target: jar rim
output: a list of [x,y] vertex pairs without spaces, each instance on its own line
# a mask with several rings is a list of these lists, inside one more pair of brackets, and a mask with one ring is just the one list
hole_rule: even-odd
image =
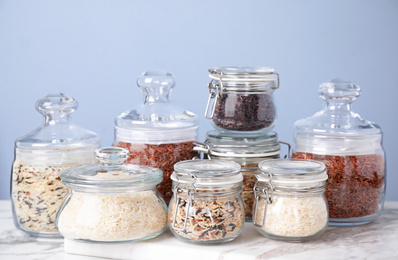
[[241,166],[237,163],[231,161],[195,160],[188,160],[179,162],[174,165],[174,171],[171,177],[172,180],[181,183],[195,185],[221,185],[238,183],[242,181],[243,177],[241,171]]
[[121,165],[99,165],[83,166],[71,168],[61,171],[60,176],[63,183],[71,189],[98,190],[102,189],[111,191],[116,188],[127,188],[131,190],[142,190],[152,188],[161,182],[163,178],[163,172],[160,170],[149,166],[145,166],[129,164],[123,164]]
[[208,146],[208,151],[205,151],[210,155],[218,156],[235,157],[263,157],[279,155],[281,152],[280,144],[277,138],[277,132],[269,132],[266,134],[250,134],[242,136],[241,134],[222,134],[215,130],[207,131],[205,145]]
[[327,180],[328,176],[326,172],[326,167],[324,163],[318,161],[303,159],[273,159],[271,160],[265,160],[260,162],[258,166],[258,171],[256,171],[256,176],[259,181],[267,182],[271,182],[275,185],[308,185],[321,182],[325,182]]
[[224,89],[234,91],[246,91],[250,90],[265,91],[272,91],[279,88],[279,75],[272,67],[250,66],[220,66],[213,69],[209,69],[209,77],[213,80],[221,82],[221,88]]

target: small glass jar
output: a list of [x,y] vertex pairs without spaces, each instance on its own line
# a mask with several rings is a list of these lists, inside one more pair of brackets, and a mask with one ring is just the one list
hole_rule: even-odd
[[382,145],[382,131],[378,125],[363,119],[357,114],[351,111],[351,104],[360,94],[360,87],[342,80],[331,80],[333,81],[321,84],[319,88],[319,96],[325,100],[324,110],[318,112],[311,117],[296,121],[294,125],[294,149],[292,158],[317,160],[324,163],[327,168],[328,179],[326,187],[326,195],[329,207],[329,225],[357,225],[369,223],[374,220],[381,214],[384,204],[386,180],[385,163],[385,155]]
[[168,204],[172,194],[172,186],[170,176],[172,174],[174,164],[183,160],[189,160],[195,157],[196,153],[193,149],[197,136],[197,131],[198,127],[195,114],[172,104],[170,100],[170,93],[175,84],[173,76],[169,72],[156,71],[144,72],[138,79],[137,83],[144,95],[143,103],[132,110],[123,113],[116,118],[115,123],[115,138],[113,146],[121,147],[129,150],[130,154],[127,163],[151,166],[162,170],[164,175],[163,181],[158,185],[158,189]]
[[170,230],[179,239],[188,242],[208,244],[227,242],[233,240],[241,233],[244,223],[244,207],[240,194],[242,190],[242,182],[243,178],[241,173],[239,164],[227,161],[192,160],[190,161],[185,161],[175,164],[175,170],[170,178],[173,180],[173,196],[169,205],[168,218]]
[[[218,131],[225,132],[237,131],[240,132],[244,131],[249,132],[265,132],[269,131],[274,127],[276,120],[276,109],[273,98],[273,93],[275,89],[279,88],[279,74],[275,72],[273,68],[267,67],[218,67],[209,70],[211,80],[208,85],[209,91],[209,97],[205,114],[205,118],[212,119],[212,124]],[[212,98],[214,100],[212,105]]]
[[314,239],[322,234],[328,226],[328,206],[324,195],[325,187],[325,182],[327,178],[326,169],[325,165],[320,162],[308,160],[288,159],[277,159],[273,160],[266,160],[259,163],[259,170],[256,172],[257,182],[254,189],[255,193],[255,207],[253,221],[256,228],[262,235],[274,239],[293,242],[302,242]]
[[204,154],[205,158],[213,160],[232,161],[238,163],[241,167],[241,171],[243,176],[242,191],[241,195],[245,206],[245,221],[252,221],[254,194],[253,188],[256,181],[255,172],[258,167],[258,163],[266,159],[273,159],[280,158],[281,148],[279,143],[289,144],[282,142],[278,142],[276,132],[270,132],[266,134],[249,134],[245,135],[239,134],[227,134],[212,130],[208,132],[205,143],[196,143],[195,150]]
[[62,184],[59,174],[63,170],[73,167],[95,163],[94,151],[100,146],[100,140],[96,134],[78,126],[71,121],[70,116],[77,108],[78,102],[73,98],[60,93],[46,96],[36,102],[36,108],[45,118],[42,126],[15,141],[15,159],[13,163],[11,182],[11,197],[13,217],[16,227],[33,236],[46,237],[61,237],[56,228],[55,223],[56,214],[62,202],[70,190]]
[[61,207],[57,216],[56,223],[58,230],[66,239],[90,242],[117,242],[140,241],[155,237],[161,234],[167,228],[167,207],[161,196],[156,189],[156,185],[161,182],[163,175],[161,171],[152,167],[127,164],[122,164],[130,156],[126,149],[115,147],[99,149],[95,151],[99,164],[69,169],[61,172],[62,182],[71,189],[71,193]]

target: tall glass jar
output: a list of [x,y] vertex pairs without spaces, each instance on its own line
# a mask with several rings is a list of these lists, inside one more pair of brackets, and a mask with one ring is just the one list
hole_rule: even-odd
[[124,112],[116,118],[115,123],[116,124],[114,145],[129,150],[130,156],[127,161],[128,163],[152,166],[161,169],[164,174],[163,182],[158,185],[158,189],[168,204],[172,194],[172,190],[170,176],[172,174],[174,164],[180,161],[192,159],[196,154],[193,150],[194,142],[197,136],[197,127],[196,117],[193,113],[173,105],[170,101],[170,93],[175,83],[174,79],[170,73],[158,71],[144,72],[141,77],[138,78],[137,83],[144,95],[144,103],[130,111]]
[[269,67],[217,67],[209,70],[211,80],[208,85],[209,91],[209,97],[205,114],[206,118],[211,119],[213,125],[218,131],[225,132],[243,132],[265,132],[269,131],[274,127],[276,120],[276,109],[273,98],[273,93],[275,89],[279,88],[279,74],[275,72],[273,68]]
[[322,162],[327,166],[328,179],[326,187],[326,196],[328,200],[330,225],[355,225],[369,223],[380,215],[383,207],[385,194],[385,157],[382,145],[382,132],[379,126],[362,118],[357,114],[351,111],[351,104],[360,94],[359,86],[340,80],[331,80],[333,81],[321,84],[319,90],[320,97],[325,100],[325,105],[323,110],[308,118],[296,121],[294,126],[295,144],[293,158],[311,159]]
[[259,162],[268,159],[273,159],[280,158],[281,148],[275,132],[270,132],[266,134],[248,134],[244,135],[240,134],[232,134],[226,135],[215,130],[207,132],[206,142],[204,144],[196,143],[195,150],[204,153],[205,157],[212,160],[232,161],[238,163],[241,167],[241,171],[243,176],[242,191],[241,195],[245,206],[245,221],[252,221],[254,194],[253,188],[256,181],[255,172],[257,169]]
[[71,189],[71,193],[61,207],[57,216],[56,223],[59,232],[68,240],[95,242],[116,242],[139,241],[155,237],[161,234],[167,228],[167,207],[155,186],[161,182],[163,174],[160,170],[152,167],[127,164],[123,164],[130,154],[126,149],[115,147],[96,149],[95,154],[100,164],[71,168],[61,172],[62,182]]
[[255,186],[255,206],[253,222],[257,230],[263,235],[270,238],[275,239],[294,242],[302,242],[314,239],[322,234],[328,226],[328,206],[324,195],[325,187],[325,182],[327,178],[326,169],[325,165],[320,162],[308,160],[288,159],[276,159],[274,160],[266,160],[259,163],[259,170],[255,173],[258,180]]
[[44,124],[28,134],[16,140],[15,145],[15,158],[13,165],[11,180],[11,199],[15,226],[33,236],[48,237],[60,237],[55,225],[56,214],[62,202],[68,193],[69,189],[63,185],[59,175],[61,171],[71,167],[95,163],[94,150],[100,146],[100,141],[97,135],[76,125],[71,121],[70,116],[76,109],[78,105],[76,99],[60,94],[49,95],[37,101],[36,108],[44,117]]
[[239,164],[228,161],[198,160],[193,160],[189,161],[185,161],[175,164],[175,170],[170,178],[173,180],[173,196],[169,205],[168,218],[170,230],[179,239],[188,242],[207,244],[226,242],[233,240],[241,233],[244,223],[244,206],[240,195],[242,188],[242,177]]

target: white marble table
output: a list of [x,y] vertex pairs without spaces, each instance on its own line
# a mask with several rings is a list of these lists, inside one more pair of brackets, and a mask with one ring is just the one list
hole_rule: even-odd
[[[253,227],[251,223],[247,223],[241,235],[234,241],[220,245],[198,245],[188,244],[175,239],[169,231],[154,239],[138,243],[89,245],[79,243],[78,247],[74,247],[75,252],[117,259],[134,259],[143,260],[156,259],[165,260],[169,259],[206,260],[218,259],[223,260],[235,260],[290,259],[294,260],[303,259],[392,259],[398,259],[398,202],[386,202],[384,214],[371,224],[354,227],[329,227],[325,233],[317,239],[306,243],[290,243],[271,240],[261,236]],[[15,228],[12,219],[10,201],[0,201],[0,260],[56,259],[58,260],[67,259],[77,260],[104,259],[102,258],[70,254],[64,252],[64,239],[37,239],[29,236]],[[66,249],[71,244],[65,243]]]

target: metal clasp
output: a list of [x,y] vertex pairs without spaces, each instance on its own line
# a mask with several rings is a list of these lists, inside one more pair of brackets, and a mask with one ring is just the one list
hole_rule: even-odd
[[[269,172],[268,175],[270,178],[269,184],[269,188],[267,187],[258,187],[257,185],[253,188],[254,192],[255,200],[255,204],[253,220],[253,224],[258,227],[264,227],[266,219],[266,214],[268,205],[273,203],[273,196],[274,188],[272,185],[272,176]],[[262,199],[266,199],[265,203],[262,222],[261,224],[257,223],[257,214],[259,201]],[[265,194],[265,198],[261,195]]]
[[207,155],[208,158],[207,159],[211,160],[210,152],[210,148],[211,149],[209,145],[205,143],[195,141],[194,144],[193,151],[199,152],[198,153],[200,159],[200,154],[202,153],[206,155]]
[[289,158],[291,158],[291,146],[288,142],[280,141],[278,142],[285,145],[288,147],[288,151],[287,155],[284,156],[284,159]]
[[[193,206],[194,200],[196,193],[196,188],[194,184],[195,184],[196,180],[196,176],[192,174],[188,173],[188,174],[193,180],[191,184],[191,189],[183,189],[179,188],[180,183],[179,182],[178,176],[176,176],[178,182],[173,189],[173,191],[175,198],[175,209],[173,221],[172,226],[173,229],[180,231],[186,231],[188,216],[191,206]],[[179,193],[183,193],[184,191],[187,193],[188,197],[188,205],[185,206],[186,212],[185,211],[185,216],[183,228],[177,228],[175,224],[176,224],[176,218],[178,211],[179,207],[178,206],[180,202],[180,201],[185,200],[178,196]]]
[[[213,78],[211,78],[211,80],[208,84],[209,96],[206,108],[205,114],[205,118],[210,119],[212,119],[214,115],[215,110],[218,99],[222,93],[223,89],[222,75],[223,75],[221,71],[221,74],[219,78],[218,79],[219,83],[214,83],[215,79]],[[209,117],[208,115],[210,107],[210,105],[211,107],[211,113]],[[211,101],[213,98],[214,100],[212,107],[211,105]]]

